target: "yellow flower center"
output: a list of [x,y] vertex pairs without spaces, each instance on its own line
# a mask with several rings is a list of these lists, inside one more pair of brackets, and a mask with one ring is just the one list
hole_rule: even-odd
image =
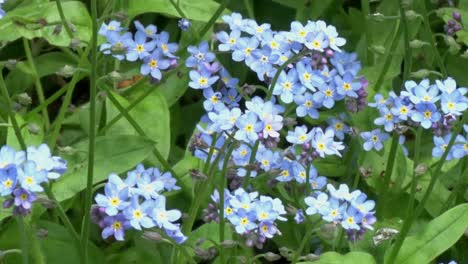
[[236,44],[236,39],[232,38],[231,37],[228,41],[228,43],[232,45]]
[[270,164],[269,160],[263,159],[262,162],[263,165],[267,167],[270,165]]
[[342,123],[336,123],[335,125],[335,129],[338,130],[342,130],[343,126]]
[[452,102],[448,102],[447,104],[447,108],[451,110],[455,108],[455,104]]
[[424,117],[427,118],[431,118],[432,114],[429,110],[426,110],[424,113]]
[[203,86],[207,85],[208,81],[208,79],[204,77],[201,77],[198,81],[198,83],[202,86]]
[[248,47],[247,48],[246,47],[244,51],[246,55],[250,55],[252,50],[252,49]]
[[343,82],[343,88],[345,91],[349,91],[351,89],[351,85],[350,84],[345,82],[344,84]]
[[328,89],[325,91],[325,95],[328,97],[332,97],[333,95],[333,91],[330,89]]
[[298,33],[300,37],[305,37],[307,33],[306,31],[302,30],[300,31],[298,32],[300,33]]
[[135,49],[138,53],[141,53],[145,51],[145,49],[143,45],[139,44],[138,44]]
[[308,100],[305,102],[305,106],[308,108],[311,108],[313,105],[312,101]]
[[317,41],[313,41],[312,44],[312,46],[317,49],[319,49],[321,45],[321,43],[320,42],[316,40]]
[[27,200],[28,196],[27,194],[21,194],[20,197],[20,199],[24,201]]
[[373,137],[372,135],[372,140],[373,142],[377,142],[378,140],[378,138],[375,134]]
[[8,188],[12,187],[13,183],[10,179],[7,179],[7,180],[3,182],[3,185],[7,188]]
[[228,207],[226,207],[225,211],[227,215],[229,215],[233,213],[233,212],[232,208]]
[[251,124],[247,124],[249,125],[246,125],[244,129],[245,129],[245,131],[250,133],[251,132],[253,131],[253,125]]
[[392,113],[391,115],[390,113],[385,115],[385,119],[389,121],[393,119]]
[[282,176],[286,178],[287,177],[289,177],[289,171],[287,170],[283,170],[281,173]]
[[134,218],[139,219],[143,218],[142,217],[142,212],[138,209],[136,210],[134,210],[133,214]]
[[304,141],[308,138],[307,137],[306,135],[301,135],[300,137],[299,135],[299,140],[303,142]]
[[311,74],[310,74],[306,72],[306,73],[303,74],[303,76],[304,80],[309,81],[311,78]]
[[304,179],[306,178],[306,173],[303,171],[302,170],[299,174],[300,177]]
[[249,220],[245,217],[241,219],[240,224],[245,226],[246,225],[249,223]]
[[264,212],[260,213],[259,219],[260,218],[262,220],[267,219],[268,218],[268,214]]
[[213,104],[217,104],[219,101],[218,97],[216,95],[212,95],[210,99],[210,100]]
[[347,221],[349,224],[353,224],[354,222],[354,218],[353,217],[349,217],[348,216]]
[[29,183],[29,185],[34,183],[34,181],[33,177],[29,176],[25,178],[25,180],[28,185]]
[[247,150],[243,149],[245,150],[241,150],[240,154],[242,155],[240,156],[244,156],[247,155],[248,151],[247,153]]
[[168,50],[168,48],[166,44],[162,44],[161,47],[161,49],[165,52],[169,51]]
[[278,49],[278,43],[275,41],[271,41],[270,43],[270,47],[273,49]]
[[119,221],[115,221],[113,224],[113,229],[116,230],[120,230],[122,227],[122,223]]
[[149,65],[152,70],[153,69],[158,67],[158,61],[153,59],[149,62]]
[[407,114],[408,112],[408,108],[406,106],[402,106],[400,109],[400,113],[403,114]]
[[118,206],[120,203],[120,199],[116,197],[114,197],[110,199],[110,204],[113,206]]
[[425,102],[430,101],[431,98],[427,95],[426,94],[423,98],[423,101],[427,101]]
[[321,143],[318,144],[318,149],[323,151],[325,148],[325,144]]
[[332,216],[335,217],[338,215],[338,211],[336,210],[332,210],[331,213]]
[[284,89],[289,91],[290,89],[291,91],[292,86],[291,82],[287,81],[285,82],[281,85],[285,88]]

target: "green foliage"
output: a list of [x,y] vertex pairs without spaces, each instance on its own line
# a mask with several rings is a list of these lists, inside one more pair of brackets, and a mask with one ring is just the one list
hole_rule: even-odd
[[374,264],[376,263],[374,259],[371,255],[364,252],[359,252],[355,251],[344,255],[342,255],[338,253],[332,252],[328,252],[320,256],[320,258],[318,261],[310,262],[301,262],[297,264],[310,264],[314,263],[321,264]]
[[440,254],[452,246],[463,234],[468,227],[468,204],[464,203],[451,209],[433,220],[426,225],[421,233],[406,238],[404,242],[401,250],[395,261],[397,263],[407,264],[414,263],[428,263],[434,259]]

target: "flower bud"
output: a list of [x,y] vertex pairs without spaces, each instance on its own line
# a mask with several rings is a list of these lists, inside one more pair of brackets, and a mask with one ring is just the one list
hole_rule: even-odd
[[190,169],[189,172],[190,176],[194,179],[196,180],[200,180],[203,181],[208,179],[208,177],[203,173],[199,170],[197,169]]
[[160,242],[164,240],[160,233],[152,231],[145,230],[143,233],[142,237],[145,239],[153,241]]
[[268,261],[271,262],[279,260],[281,257],[281,256],[272,252],[268,252],[264,254],[264,258]]
[[424,46],[425,45],[429,45],[429,43],[424,41],[418,40],[420,39],[417,39],[410,41],[409,46],[410,44],[410,47],[414,49],[418,49]]
[[321,258],[317,255],[310,253],[308,254],[305,256],[304,255],[304,260],[309,261],[316,261],[320,259]]
[[415,174],[416,176],[420,176],[426,173],[428,169],[428,166],[426,164],[420,163],[422,164],[418,164],[415,169]]
[[238,242],[237,242],[233,240],[226,240],[224,241],[220,244],[220,245],[225,248],[232,248],[238,245]]
[[422,18],[422,16],[414,11],[415,10],[408,10],[407,12],[406,10],[406,14],[405,12],[407,18],[409,19],[407,20],[413,20],[418,18]]
[[17,94],[17,98],[16,96],[18,103],[19,103],[24,106],[29,106],[32,102],[32,100],[30,96],[26,93],[22,93],[18,95]]
[[461,22],[462,17],[461,16],[460,12],[456,11],[455,10],[452,14],[452,16],[456,21]]
[[431,72],[429,70],[425,69],[421,69],[415,72],[412,72],[411,75],[412,78],[422,79],[427,78],[430,74]]

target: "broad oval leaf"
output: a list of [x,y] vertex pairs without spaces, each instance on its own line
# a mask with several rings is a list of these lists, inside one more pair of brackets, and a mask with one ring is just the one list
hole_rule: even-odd
[[[180,15],[177,11],[175,7],[167,0],[133,0],[128,2],[128,13],[130,18],[134,18],[137,15],[150,12],[166,14],[171,16],[180,17]],[[207,22],[216,11],[220,5],[216,1],[210,0],[179,0],[180,9],[184,12],[188,19],[193,20]]]
[[364,252],[354,251],[344,255],[334,252],[328,252],[321,255],[319,261],[307,262],[301,262],[297,264],[376,264],[375,260],[372,255]]
[[[169,156],[171,138],[170,127],[170,117],[169,108],[165,99],[157,89],[153,92],[135,106],[129,113],[132,118],[136,121],[143,130],[148,138],[156,143],[151,145],[155,146],[165,159]],[[137,133],[131,124],[123,116],[119,121],[108,130],[106,134],[113,135],[137,135]],[[108,122],[120,113],[110,100],[106,100],[106,112]],[[123,107],[127,107],[129,104],[128,100],[121,96],[115,93],[112,94]],[[157,163],[156,159],[151,159],[151,163]]]
[[[128,135],[115,135],[96,138],[96,146],[94,166],[94,183],[102,181],[106,179],[110,173],[121,173],[131,169],[147,157],[151,152],[153,145],[152,141],[144,137]],[[87,174],[87,167],[88,141],[83,141],[72,147],[77,150],[75,155],[69,158],[68,172],[59,179],[53,186],[53,191],[58,201],[62,201],[72,197],[77,193],[86,188]]]
[[[21,37],[30,39],[37,38],[45,38],[51,44],[57,46],[69,46],[71,40],[64,28],[60,30],[56,30],[57,24],[61,24],[60,16],[55,2],[48,2],[46,3],[37,3],[17,8],[8,12],[4,18],[0,20],[0,41],[13,41]],[[79,1],[68,1],[62,3],[65,16],[68,22],[73,23],[75,38],[82,40],[89,41],[91,34],[91,18],[84,4]]]
[[[468,203],[465,203],[451,209],[440,216],[434,219],[425,227],[423,232],[414,236],[410,236],[406,238],[394,263],[404,264],[421,263],[428,263],[456,243],[468,226]],[[388,254],[389,250],[386,255],[386,259],[385,263],[388,263]]]

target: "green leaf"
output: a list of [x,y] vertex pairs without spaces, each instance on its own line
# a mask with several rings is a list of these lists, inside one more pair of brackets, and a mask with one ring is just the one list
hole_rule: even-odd
[[[157,148],[164,158],[168,157],[170,149],[170,140],[171,136],[170,129],[170,114],[166,101],[159,91],[155,89],[154,92],[149,95],[129,112],[133,119],[138,123],[145,133],[148,138],[157,143],[153,145]],[[136,131],[126,119],[123,116],[117,123],[108,130],[107,135],[137,135]],[[110,100],[107,100],[106,104],[107,116],[107,122],[119,114],[119,110],[114,106]],[[123,107],[127,107],[129,104],[128,100],[121,96],[115,93],[112,94]],[[153,163],[158,163],[154,157],[151,161]]]
[[[199,227],[190,234],[187,241],[186,240],[186,245],[190,245],[195,246],[197,239],[205,239],[205,241],[198,246],[202,249],[207,249],[210,247],[214,246],[212,242],[208,241],[210,239],[214,241],[219,242],[219,224],[212,222],[203,225]],[[232,240],[232,233],[231,226],[228,221],[225,226],[225,240]]]
[[[106,179],[110,173],[121,173],[131,169],[143,160],[150,154],[154,142],[140,136],[122,135],[109,136],[99,137],[96,140],[95,164],[94,171],[94,183],[102,181]],[[67,159],[69,163],[68,168],[68,172],[60,178],[60,180],[53,185],[53,190],[59,202],[72,197],[77,193],[86,188],[87,174],[87,163],[88,141],[83,141],[74,146],[76,153]]]
[[[68,231],[62,226],[55,223],[50,222],[46,221],[40,221],[38,224],[40,228],[47,230],[47,236],[43,239],[39,240],[41,245],[42,250],[47,263],[64,263],[64,262],[72,264],[76,263],[80,263],[79,253],[75,247],[73,239],[70,235]],[[91,241],[89,245],[89,250],[91,263],[104,263],[104,259],[103,250],[98,249]]]
[[[42,122],[40,117],[36,116],[27,121],[23,120],[20,115],[16,115],[16,119],[20,127],[21,133],[25,142],[26,146],[37,146],[44,142],[43,141],[44,133],[42,127]],[[7,139],[6,144],[18,150],[22,149],[17,138],[14,130],[12,126],[9,126],[7,132]],[[36,130],[35,133],[31,133],[30,128],[32,130]]]
[[319,261],[309,262],[301,262],[297,264],[372,264],[376,263],[374,258],[369,254],[364,252],[354,251],[344,255],[339,254],[335,252],[328,252],[321,255]]
[[[416,235],[407,237],[403,243],[402,247],[394,263],[404,264],[421,263],[428,263],[435,259],[439,255],[456,243],[468,227],[468,203],[465,203],[453,208],[431,221],[425,228],[423,232]],[[386,255],[387,259],[389,250]]]
[[[21,7],[16,8],[7,13],[5,17],[0,20],[0,41],[5,41],[10,42],[23,37],[30,39],[37,38],[45,38],[51,44],[57,46],[69,46],[71,40],[63,27],[59,33],[54,32],[57,26],[61,24],[60,16],[55,2],[48,2],[46,3],[36,3]],[[85,5],[79,1],[67,1],[62,3],[65,15],[68,21],[72,23],[75,30],[75,38],[80,40],[89,41],[91,34],[91,19]],[[42,21],[40,24],[38,21]]]
[[[34,58],[34,60],[38,73],[39,77],[43,78],[42,77],[54,74],[61,69],[66,65],[73,66],[77,64],[71,57],[64,53],[60,52],[51,52],[49,53],[43,54]],[[20,93],[26,90],[33,85],[34,81],[33,77],[31,77],[31,71],[28,62],[19,62],[16,66],[8,75],[5,80],[7,87],[9,87],[11,94]]]
[[[160,13],[171,16],[180,17],[180,15],[177,11],[175,7],[167,0],[133,0],[128,2],[128,14],[131,20],[138,15],[151,12],[156,13]],[[180,8],[184,13],[188,19],[193,20],[206,22],[210,19],[212,14],[218,9],[219,5],[216,1],[210,0],[181,0],[179,1],[173,1],[175,2],[179,2]]]

